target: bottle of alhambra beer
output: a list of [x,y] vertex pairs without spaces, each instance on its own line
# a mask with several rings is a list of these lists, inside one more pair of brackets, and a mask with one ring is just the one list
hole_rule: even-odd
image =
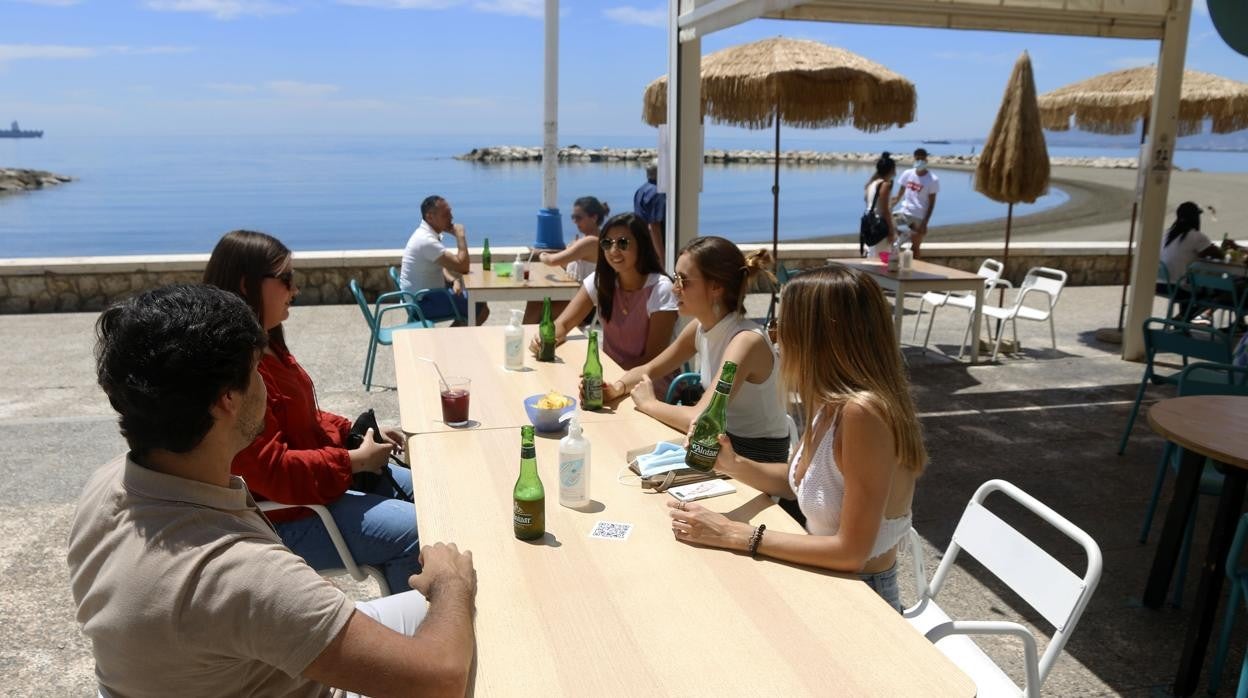
[[726,410],[731,389],[737,369],[737,364],[727,360],[723,365],[721,375],[709,405],[696,421],[690,439],[685,462],[687,466],[698,471],[707,472],[712,470],[720,451],[719,435],[725,432],[726,424]]
[[542,538],[545,532],[544,521],[544,489],[537,470],[533,425],[521,426],[521,464],[520,473],[513,490],[513,521],[515,537],[521,540],[534,540]]

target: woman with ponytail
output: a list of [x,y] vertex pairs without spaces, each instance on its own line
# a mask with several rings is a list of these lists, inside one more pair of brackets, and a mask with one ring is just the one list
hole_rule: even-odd
[[[724,361],[734,361],[738,367],[729,400],[726,431],[737,452],[770,461],[787,461],[789,444],[784,399],[777,384],[778,362],[775,350],[762,327],[744,316],[744,299],[753,279],[760,274],[770,275],[771,255],[763,249],[745,256],[736,245],[722,237],[693,238],[680,252],[672,282],[678,313],[692,320],[660,355],[604,386],[604,400],[609,401],[630,395],[639,410],[672,427],[685,431],[709,403]],[[653,384],[677,369],[696,354],[700,357],[701,384],[708,388],[697,405],[688,406],[669,405],[656,392]]]

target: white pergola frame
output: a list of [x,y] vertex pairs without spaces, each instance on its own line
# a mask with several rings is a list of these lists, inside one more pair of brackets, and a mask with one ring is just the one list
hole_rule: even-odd
[[698,234],[698,205],[703,167],[699,83],[702,36],[760,18],[1118,38],[1159,40],[1157,81],[1138,184],[1140,231],[1134,257],[1121,357],[1136,361],[1143,356],[1142,324],[1151,315],[1172,158],[1177,136],[1179,100],[1192,0],[670,0],[668,31],[669,65],[667,124],[671,124],[667,162],[669,177],[667,263],[673,269],[676,250]]

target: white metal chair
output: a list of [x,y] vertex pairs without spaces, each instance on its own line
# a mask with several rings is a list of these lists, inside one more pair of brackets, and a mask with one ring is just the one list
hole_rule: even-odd
[[[975,295],[971,293],[941,293],[928,291],[920,298],[919,317],[920,319],[925,305],[932,306],[923,347],[925,352],[928,345],[936,311],[946,305],[967,310],[969,315],[968,328],[964,336],[958,357],[962,357],[973,322],[975,309]],[[975,273],[985,279],[985,293],[1002,284],[1009,288],[1008,281],[1004,281],[1000,278],[1004,268],[1002,263],[994,259],[986,259]],[[912,339],[916,339],[920,323],[916,318]]]
[[[1012,329],[1016,347],[1018,346],[1016,320],[1021,319],[1049,323],[1052,344],[1053,348],[1057,349],[1053,311],[1059,299],[1068,277],[1064,271],[1046,267],[1035,267],[1028,271],[1012,306],[1002,307],[985,303],[982,310],[984,316],[1003,322],[1008,320]],[[1040,308],[1025,305],[1026,297],[1031,294],[1040,294],[1047,297],[1047,307]],[[995,361],[1000,348],[1004,327],[998,329],[991,360]]]
[[325,506],[317,504],[286,504],[270,501],[261,501],[257,503],[262,512],[268,512],[293,508],[306,508],[315,512],[325,527],[334,546],[345,567],[319,570],[319,574],[326,577],[349,575],[357,581],[363,581],[370,577],[379,584],[381,596],[390,595],[390,589],[383,573],[375,567],[356,564],[331,514]]
[[[1041,686],[1084,611],[1098,583],[1102,568],[1102,553],[1093,538],[1070,522],[1008,481],[991,480],[978,487],[961,518],[951,542],[930,583],[926,579],[922,541],[912,528],[909,540],[914,557],[916,585],[920,595],[918,603],[903,612],[905,619],[974,680],[980,696],[1023,696],[1039,698]],[[1043,655],[1038,658],[1036,639],[1023,624],[1007,621],[952,620],[935,602],[958,555],[964,550],[1018,595],[1055,628]],[[1082,546],[1087,556],[1087,567],[1082,578],[982,505],[985,498],[995,491],[1008,496]],[[1022,689],[968,636],[973,635],[1013,635],[1022,639],[1026,682]]]

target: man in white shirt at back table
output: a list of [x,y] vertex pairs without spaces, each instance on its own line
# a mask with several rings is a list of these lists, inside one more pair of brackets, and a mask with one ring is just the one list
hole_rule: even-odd
[[82,492],[69,537],[67,558],[78,621],[92,645],[100,694],[119,698],[241,696],[321,697],[337,690],[378,697],[399,695],[464,696],[474,652],[473,618],[476,581],[471,554],[440,543],[421,549],[422,572],[409,578],[414,590],[355,604],[284,545],[251,496],[244,481],[230,472],[232,459],[264,429],[266,387],[256,368],[267,339],[252,310],[236,295],[205,285],[182,285],[147,291],[103,312],[97,324],[97,379],[117,413],[130,452],[96,471]]
[[[419,301],[422,312],[430,319],[451,317],[452,309],[449,303],[454,302],[457,316],[467,318],[468,300],[461,276],[470,272],[470,260],[464,226],[454,223],[451,205],[442,196],[430,195],[423,200],[421,206],[422,223],[412,234],[404,250],[400,276],[400,288],[405,291],[416,292],[421,290],[447,288],[451,290],[451,301],[442,293],[428,294]],[[489,314],[487,303],[476,303],[476,325],[483,325]],[[453,252],[442,243],[440,236],[445,233],[453,233],[456,241],[456,248]]]
[[917,259],[920,254],[920,246],[927,233],[929,221],[933,212],[940,187],[938,177],[927,168],[927,151],[921,147],[914,151],[914,166],[904,171],[898,179],[898,193],[891,203],[894,221],[899,229],[903,225],[908,226],[912,252]]

